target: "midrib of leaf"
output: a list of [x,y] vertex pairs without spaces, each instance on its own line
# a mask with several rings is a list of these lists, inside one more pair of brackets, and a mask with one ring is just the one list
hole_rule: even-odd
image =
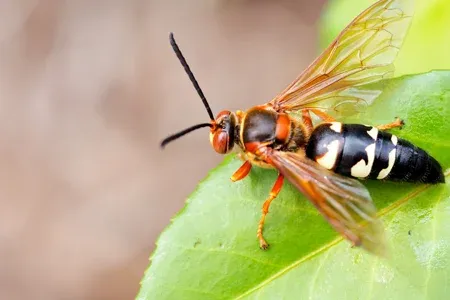
[[[251,294],[256,291],[262,288],[283,275],[289,271],[305,262],[306,262],[313,258],[317,255],[329,249],[343,240],[342,236],[338,236],[337,238],[331,241],[323,246],[312,252],[302,257],[266,279],[259,284],[249,289],[243,293],[234,298],[235,300],[240,299]],[[410,193],[396,201],[391,204],[383,209],[381,209],[377,215],[381,217],[396,210],[409,201],[409,200],[431,188],[434,185],[425,185],[419,187],[415,189]],[[444,172],[445,178],[450,177],[450,169],[448,169]]]

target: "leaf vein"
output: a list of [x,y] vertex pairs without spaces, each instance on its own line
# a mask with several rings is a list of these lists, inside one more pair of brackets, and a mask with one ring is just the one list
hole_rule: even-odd
[[[304,256],[287,266],[260,283],[234,298],[235,300],[244,298],[246,296],[256,291],[278,278],[292,269],[309,260],[321,253],[334,246],[343,240],[342,236],[338,236],[338,237],[316,250],[307,255]],[[396,201],[387,207],[379,211],[378,216],[382,216],[394,211],[401,206],[419,194],[427,190],[433,186],[431,185],[425,185],[419,187],[408,194],[403,198]],[[444,173],[444,177],[449,177],[450,173],[450,169],[447,169]]]
[[314,294],[313,294],[318,277],[321,270],[324,266],[326,261],[328,260],[330,252],[326,252],[318,268],[317,268],[315,273],[311,281],[312,281],[310,287],[310,297],[313,297]]

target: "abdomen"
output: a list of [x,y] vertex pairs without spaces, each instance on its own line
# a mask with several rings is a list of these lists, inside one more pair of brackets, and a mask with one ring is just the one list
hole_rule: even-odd
[[306,155],[326,168],[343,175],[357,178],[378,179],[411,182],[436,183],[444,183],[445,179],[440,164],[426,152],[418,147],[385,131],[381,131],[374,127],[357,124],[345,124],[334,122],[321,124],[315,128],[311,136],[306,149]]

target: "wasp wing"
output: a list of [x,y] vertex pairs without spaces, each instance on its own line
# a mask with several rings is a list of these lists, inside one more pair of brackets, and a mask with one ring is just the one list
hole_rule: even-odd
[[275,108],[287,111],[293,111],[309,107],[340,110],[339,107],[344,104],[346,108],[354,108],[370,104],[382,91],[372,89],[352,88],[374,82],[393,75],[394,68],[393,63],[402,44],[410,25],[413,13],[413,0],[381,0],[374,4],[354,19],[333,42],[301,75],[276,97],[270,102]]
[[270,154],[269,158],[273,166],[311,201],[332,226],[355,245],[360,246],[373,253],[380,255],[385,255],[385,243],[383,226],[380,220],[376,218],[376,209],[366,188],[358,181],[335,173],[328,170],[301,154],[289,152],[274,151]]

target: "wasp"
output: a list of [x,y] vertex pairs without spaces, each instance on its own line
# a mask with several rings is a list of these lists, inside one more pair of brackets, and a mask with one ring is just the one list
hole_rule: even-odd
[[205,127],[210,127],[210,142],[215,151],[221,154],[228,153],[237,147],[244,164],[231,176],[231,181],[239,181],[246,177],[253,166],[276,169],[279,175],[262,207],[262,214],[257,230],[257,236],[261,249],[269,247],[263,235],[263,229],[270,205],[280,192],[285,178],[311,201],[332,227],[346,238],[355,246],[359,246],[375,254],[383,254],[385,250],[385,241],[382,223],[376,216],[376,209],[366,188],[356,179],[374,179],[435,184],[443,183],[445,179],[439,162],[422,149],[387,131],[404,125],[400,118],[389,124],[374,126],[358,124],[344,124],[338,121],[331,115],[343,106],[350,112],[373,102],[381,92],[370,89],[365,85],[393,76],[394,61],[407,33],[413,14],[413,0],[380,0],[358,15],[339,35],[323,53],[285,89],[269,102],[243,111],[232,112],[227,110],[220,111],[215,118],[201,89],[171,33],[170,40],[173,49],[202,100],[210,118],[209,122],[195,125],[162,140],[161,147],[194,130]]

